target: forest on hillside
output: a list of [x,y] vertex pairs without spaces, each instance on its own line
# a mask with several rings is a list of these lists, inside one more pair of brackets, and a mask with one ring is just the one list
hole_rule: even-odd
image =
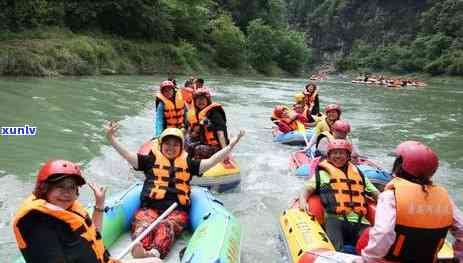
[[269,75],[283,73],[300,74],[316,64],[327,63],[336,64],[338,70],[387,71],[402,73],[424,72],[434,75],[463,75],[463,0],[249,0],[105,0],[99,1],[81,0],[2,0],[0,4],[0,63],[0,75],[46,75],[50,73],[76,75],[106,73],[142,73],[177,72],[184,73],[208,71],[208,69],[222,68],[227,72],[238,73],[257,72]]

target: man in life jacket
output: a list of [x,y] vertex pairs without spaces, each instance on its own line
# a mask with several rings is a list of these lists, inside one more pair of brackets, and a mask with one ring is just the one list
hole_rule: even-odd
[[313,116],[318,116],[320,112],[319,103],[319,99],[318,95],[317,86],[313,83],[308,83],[305,87],[303,92],[304,96],[304,102],[305,106],[304,108],[303,115],[307,118],[310,123],[315,122],[315,120]]
[[172,81],[167,80],[160,83],[160,93],[158,93],[156,97],[155,110],[155,119],[154,136],[155,138],[159,137],[163,130],[167,128],[173,128],[186,129],[186,118],[187,110],[181,92],[177,92],[175,85]]
[[207,87],[203,87],[195,90],[193,94],[193,99],[194,107],[189,110],[188,117],[189,128],[188,132],[189,140],[188,138],[189,151],[195,159],[204,159],[208,158],[213,154],[226,146],[229,142],[227,129],[226,116],[224,109],[221,104],[212,101],[211,93]]
[[79,188],[86,183],[79,166],[69,161],[63,160],[52,160],[45,163],[38,173],[34,191],[23,203],[14,216],[12,224],[17,244],[24,258],[27,263],[60,262],[86,263],[121,262],[110,258],[109,254],[105,248],[100,234],[104,209],[105,189],[92,183],[88,184],[94,193],[96,201],[92,218],[77,199],[79,195]]
[[191,188],[190,182],[193,176],[200,176],[206,171],[227,157],[243,135],[245,131],[240,131],[239,135],[230,141],[228,145],[207,159],[201,160],[195,160],[184,150],[183,137],[182,131],[176,128],[167,128],[153,144],[152,148],[147,155],[131,153],[116,139],[115,134],[120,125],[115,122],[110,122],[106,127],[106,134],[108,139],[117,152],[133,166],[135,170],[144,171],[145,178],[141,194],[141,208],[136,212],[132,226],[132,234],[133,238],[144,230],[176,201],[179,206],[172,212],[145,237],[132,251],[132,255],[136,258],[142,258],[152,256],[159,256],[163,258],[167,255],[175,239],[189,222],[188,212],[191,204],[190,194]]
[[325,112],[326,116],[324,116],[317,118],[316,123],[313,134],[310,140],[305,149],[305,150],[309,150],[317,141],[318,136],[322,133],[325,132],[329,132],[331,131],[331,127],[334,123],[335,122],[340,119],[342,111],[340,105],[338,104],[330,104],[325,107]]
[[444,242],[449,229],[455,240],[453,247],[455,256],[462,262],[463,258],[463,216],[461,212],[456,206],[445,189],[433,183],[432,178],[438,167],[438,158],[431,148],[417,141],[405,141],[397,146],[394,152],[396,156],[392,171],[395,177],[386,187],[384,192],[380,194],[377,205],[374,226],[363,234],[357,245],[357,251],[362,254],[362,259],[355,262],[380,262],[384,259],[390,262],[417,262],[430,263],[437,262],[437,255]]
[[304,189],[299,198],[299,204],[302,209],[309,211],[308,205],[306,200],[311,195],[315,194],[319,195],[323,206],[325,210],[325,229],[330,240],[337,251],[343,251],[344,244],[355,244],[359,235],[369,224],[366,218],[367,208],[366,194],[368,193],[375,197],[380,193],[374,186],[349,160],[352,150],[352,146],[347,140],[337,139],[331,141],[328,147],[328,154],[327,159],[320,162],[317,168],[315,175],[308,180],[304,185]]
[[272,112],[271,120],[274,124],[278,126],[279,131],[285,133],[299,129],[298,128],[298,122],[303,123],[307,122],[307,119],[305,118],[300,114],[285,106],[281,105],[276,105]]

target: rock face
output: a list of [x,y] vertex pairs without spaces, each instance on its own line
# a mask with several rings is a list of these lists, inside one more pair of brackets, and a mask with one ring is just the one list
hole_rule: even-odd
[[316,57],[321,60],[330,60],[349,53],[355,41],[362,40],[375,46],[381,46],[386,44],[390,41],[411,41],[415,38],[419,28],[421,13],[429,7],[426,0],[287,0],[289,21],[292,26],[307,33],[308,42],[316,51]]

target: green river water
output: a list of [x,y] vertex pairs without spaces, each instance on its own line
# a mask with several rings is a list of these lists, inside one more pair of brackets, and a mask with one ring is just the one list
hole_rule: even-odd
[[[121,120],[122,127],[119,132],[120,139],[133,151],[153,135],[153,93],[157,91],[163,76],[153,77],[116,76],[54,79],[0,79],[0,127],[33,126],[38,128],[37,136],[0,136],[0,257],[2,262],[11,262],[18,253],[11,229],[11,218],[21,202],[32,190],[36,171],[46,160],[57,158],[73,160],[83,165],[86,178],[109,187],[111,192],[121,191],[135,181],[134,173],[109,145],[105,139],[102,125],[109,119]],[[242,180],[240,187],[232,192],[219,195],[227,207],[237,216],[243,227],[242,252],[242,262],[287,262],[284,252],[284,245],[279,236],[278,217],[302,188],[303,179],[292,177],[288,168],[289,154],[298,148],[280,145],[272,142],[270,115],[275,104],[291,103],[295,92],[302,90],[305,79],[253,79],[212,77],[206,79],[206,85],[212,87],[214,99],[224,105],[227,115],[230,134],[236,134],[241,127],[248,132],[235,150],[235,156],[241,166]],[[362,153],[377,161],[390,171],[393,158],[389,154],[399,142],[409,139],[421,140],[430,145],[439,155],[441,165],[434,180],[446,186],[459,207],[463,207],[462,187],[463,183],[463,81],[444,82],[433,81],[425,88],[390,89],[373,86],[354,85],[347,79],[339,77],[319,83],[321,108],[328,103],[338,102],[342,105],[344,118],[350,122],[353,128],[352,137]],[[79,198],[85,202],[91,201],[89,189],[85,186]],[[179,77],[179,82],[183,82],[184,78]]]

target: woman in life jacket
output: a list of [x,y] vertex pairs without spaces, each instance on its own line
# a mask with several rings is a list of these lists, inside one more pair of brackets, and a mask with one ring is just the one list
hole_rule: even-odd
[[317,87],[314,83],[308,83],[304,88],[303,95],[304,93],[304,101],[305,105],[303,113],[303,115],[307,118],[310,123],[315,122],[315,119],[311,116],[318,116],[320,112],[319,102],[319,98],[318,94]]
[[160,92],[156,95],[155,112],[154,135],[155,138],[158,138],[163,131],[167,128],[173,128],[186,129],[187,119],[186,120],[187,109],[181,92],[176,92],[176,86],[171,80],[165,80],[160,85]]
[[447,234],[449,230],[455,239],[453,246],[455,256],[461,263],[463,259],[463,215],[444,188],[433,183],[432,178],[438,167],[438,158],[431,148],[418,141],[405,141],[397,146],[393,152],[396,156],[392,171],[395,177],[386,187],[384,191],[380,194],[376,209],[375,222],[374,226],[364,233],[357,244],[357,250],[363,257],[355,262],[381,262],[385,260],[392,262],[417,262],[430,263],[437,262],[437,254],[444,243]]
[[317,118],[316,123],[313,134],[307,145],[305,149],[307,151],[317,142],[318,136],[324,132],[329,132],[331,131],[331,127],[334,123],[335,122],[340,119],[342,113],[341,106],[338,104],[330,104],[325,107],[325,112],[326,116],[324,116]]
[[279,131],[285,133],[297,130],[298,126],[297,122],[306,123],[307,119],[305,118],[300,114],[285,106],[281,105],[276,105],[272,112],[271,120],[274,124],[278,126]]
[[367,204],[366,197],[367,193],[375,197],[380,193],[374,186],[350,161],[350,155],[352,151],[352,145],[346,140],[336,139],[331,141],[328,147],[328,154],[327,159],[320,162],[316,170],[315,175],[305,182],[303,190],[299,198],[299,206],[306,211],[310,211],[306,199],[313,194],[319,195],[323,206],[325,210],[325,226],[326,232],[330,240],[337,251],[343,251],[344,244],[355,244],[362,230],[368,227],[369,223],[366,218],[367,210]]
[[295,95],[294,98],[295,103],[294,103],[292,108],[295,112],[299,114],[303,114],[304,112],[305,105],[304,100],[305,96],[303,95],[305,94],[299,93]]
[[[74,163],[64,160],[52,160],[44,164],[38,173],[34,191],[23,203],[14,216],[12,224],[17,244],[24,258],[27,263],[59,262],[80,263],[100,263],[104,262],[121,263],[121,261],[112,259],[104,246],[100,233],[102,228],[105,194],[106,189],[95,184],[88,183],[94,194],[95,200],[95,208],[91,217],[86,210],[77,199],[79,195],[79,187],[87,183],[81,173],[80,167]],[[146,262],[159,262],[154,259]]]
[[211,93],[207,87],[203,87],[195,90],[193,94],[193,99],[194,107],[189,110],[188,115],[188,120],[189,126],[187,139],[188,151],[193,157],[195,159],[206,159],[213,155],[216,152],[225,147],[229,143],[226,119],[226,114],[221,104],[212,101]]
[[134,238],[155,220],[176,201],[179,206],[172,212],[145,237],[132,251],[132,255],[137,258],[156,256],[163,258],[167,255],[175,239],[188,223],[188,213],[190,206],[191,180],[193,176],[200,176],[209,169],[226,158],[244,134],[243,130],[225,147],[207,159],[201,160],[195,160],[184,150],[183,141],[183,134],[181,130],[174,128],[168,128],[161,135],[158,140],[154,141],[152,148],[147,155],[143,155],[130,152],[117,140],[115,133],[119,127],[119,123],[111,122],[105,127],[107,137],[116,151],[133,166],[135,170],[143,171],[145,175],[144,185],[141,194],[141,208],[136,213],[132,226],[132,234]]

